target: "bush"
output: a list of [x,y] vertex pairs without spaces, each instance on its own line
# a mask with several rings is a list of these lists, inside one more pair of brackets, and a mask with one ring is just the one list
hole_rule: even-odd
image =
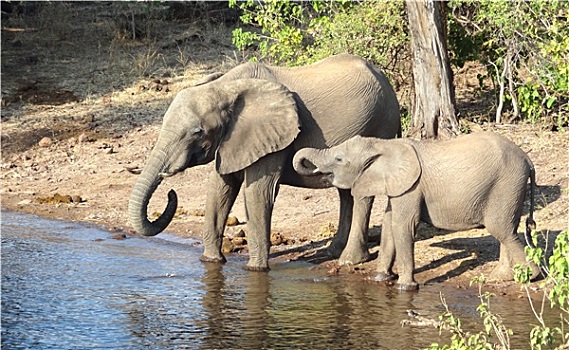
[[403,76],[401,63],[408,60],[409,54],[404,2],[378,2],[374,1],[352,2],[347,1],[329,2],[320,1],[296,2],[273,0],[262,2],[247,1],[238,3],[232,0],[229,6],[238,6],[243,12],[240,20],[251,29],[236,28],[233,33],[233,42],[241,51],[252,47],[258,50],[261,58],[291,66],[308,64],[338,53],[351,53],[365,58],[385,70],[389,76]]
[[[569,118],[569,28],[568,22],[569,2],[556,0],[538,0],[529,2],[454,0],[449,2],[448,29],[449,56],[453,64],[461,66],[467,61],[478,61],[485,65],[495,87],[496,122],[502,122],[502,116],[506,116],[507,121],[520,119],[532,122],[545,121],[559,128],[567,127]],[[229,5],[242,10],[241,21],[246,26],[233,30],[233,42],[239,50],[253,49],[255,57],[291,66],[307,64],[338,53],[352,53],[365,58],[386,71],[396,88],[409,83],[408,79],[411,75],[409,41],[405,3],[385,1],[317,1],[295,2],[279,0],[238,2],[231,0]]]
[[451,11],[449,48],[454,62],[460,65],[467,59],[476,59],[484,64],[496,87],[496,122],[501,122],[502,112],[511,111],[511,120],[519,118],[534,122],[544,119],[558,127],[567,126],[569,87],[569,28],[567,24],[569,7],[569,3],[564,1],[547,1],[541,0],[528,2],[483,0],[483,1],[459,0],[450,2]]
[[[540,283],[540,287],[543,291],[543,301],[548,300],[551,308],[557,308],[560,312],[560,322],[558,326],[547,325],[542,316],[545,303],[541,303],[542,309],[538,311],[529,296],[529,276],[531,276],[531,269],[517,266],[515,271],[516,279],[528,293],[528,300],[539,324],[530,331],[529,338],[532,349],[552,348],[561,350],[569,348],[569,229],[559,234],[556,238],[552,254],[546,259],[544,253],[544,249],[537,247],[538,237],[536,232],[532,233],[533,247],[526,247],[526,252],[528,259],[541,266],[546,278]],[[499,315],[492,313],[489,309],[491,294],[487,292],[482,292],[484,276],[475,278],[473,282],[479,284],[479,295],[481,302],[478,308],[485,330],[471,335],[463,330],[460,320],[450,310],[442,298],[446,311],[443,315],[439,316],[440,323],[440,330],[449,329],[452,335],[450,344],[441,346],[435,343],[430,346],[429,350],[448,349],[510,349],[509,337],[512,331],[505,328]],[[492,336],[498,339],[498,344],[491,341]]]

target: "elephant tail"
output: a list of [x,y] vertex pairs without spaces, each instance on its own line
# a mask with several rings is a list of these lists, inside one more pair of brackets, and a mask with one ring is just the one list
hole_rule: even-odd
[[525,239],[528,246],[535,248],[532,239],[531,235],[532,231],[536,230],[536,223],[533,217],[535,202],[534,198],[535,192],[535,170],[534,166],[530,162],[530,172],[529,176],[530,180],[530,192],[529,190],[530,196],[530,204],[529,213],[526,222]]

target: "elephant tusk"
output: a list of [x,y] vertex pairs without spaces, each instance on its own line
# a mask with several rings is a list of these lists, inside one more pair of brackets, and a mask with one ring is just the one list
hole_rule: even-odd
[[322,172],[317,168],[316,168],[311,172],[314,174],[318,174]]
[[173,176],[174,174],[170,172],[161,172],[163,173],[159,173],[159,175],[161,178],[165,178]]

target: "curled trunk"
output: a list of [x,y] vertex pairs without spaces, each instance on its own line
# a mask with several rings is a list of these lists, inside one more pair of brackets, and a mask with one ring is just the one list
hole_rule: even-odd
[[323,150],[308,149],[306,148],[298,151],[295,155],[293,159],[293,166],[296,172],[301,175],[306,176],[316,175],[319,172],[317,166],[309,160],[312,159],[318,154],[323,152]]
[[173,218],[177,208],[177,196],[174,190],[170,190],[168,194],[168,203],[166,208],[162,215],[156,220],[152,222],[148,220],[147,213],[147,208],[151,197],[162,180],[161,174],[165,168],[165,157],[157,155],[157,150],[154,150],[148,163],[137,180],[130,195],[128,210],[129,219],[132,226],[138,233],[147,236],[153,236],[163,231],[169,224]]

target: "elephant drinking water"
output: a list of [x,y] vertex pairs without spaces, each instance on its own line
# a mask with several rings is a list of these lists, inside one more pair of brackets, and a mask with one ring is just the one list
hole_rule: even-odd
[[[274,202],[280,184],[312,188],[331,187],[319,177],[298,175],[292,168],[292,157],[297,150],[304,147],[325,148],[339,144],[355,135],[392,138],[401,133],[399,106],[393,89],[385,75],[363,59],[349,55],[338,55],[308,66],[291,68],[273,67],[258,63],[248,63],[237,66],[225,74],[216,73],[207,77],[198,85],[179,92],[167,110],[157,142],[133,188],[129,202],[129,220],[136,231],[144,235],[155,235],[164,230],[173,218],[177,205],[177,195],[172,189],[169,193],[167,206],[163,214],[153,223],[147,219],[147,207],[152,195],[164,177],[174,175],[188,168],[215,160],[215,170],[210,175],[203,234],[204,252],[201,261],[225,262],[221,249],[226,220],[242,184],[244,184],[246,210],[248,215],[248,239],[250,258],[247,267],[252,270],[268,270],[271,218]],[[368,224],[373,197],[354,199],[348,190],[340,190],[340,214],[338,230],[329,249],[344,264],[355,264],[370,259],[366,244]]]
[[327,177],[329,183],[339,188],[350,189],[355,199],[375,195],[387,195],[388,202],[383,221],[377,276],[378,281],[397,278],[392,269],[397,256],[399,274],[397,287],[406,290],[419,288],[413,277],[414,263],[414,239],[419,221],[427,222],[436,227],[449,230],[462,230],[484,226],[500,243],[500,260],[494,272],[494,278],[513,280],[513,268],[517,263],[531,267],[533,279],[541,273],[537,265],[527,262],[523,247],[516,234],[523,208],[527,183],[530,178],[530,209],[526,231],[534,224],[533,219],[535,172],[532,162],[522,150],[506,138],[490,132],[481,132],[446,141],[381,140],[357,136],[337,146],[325,150],[309,148],[298,151],[294,158],[294,168],[301,174]]

